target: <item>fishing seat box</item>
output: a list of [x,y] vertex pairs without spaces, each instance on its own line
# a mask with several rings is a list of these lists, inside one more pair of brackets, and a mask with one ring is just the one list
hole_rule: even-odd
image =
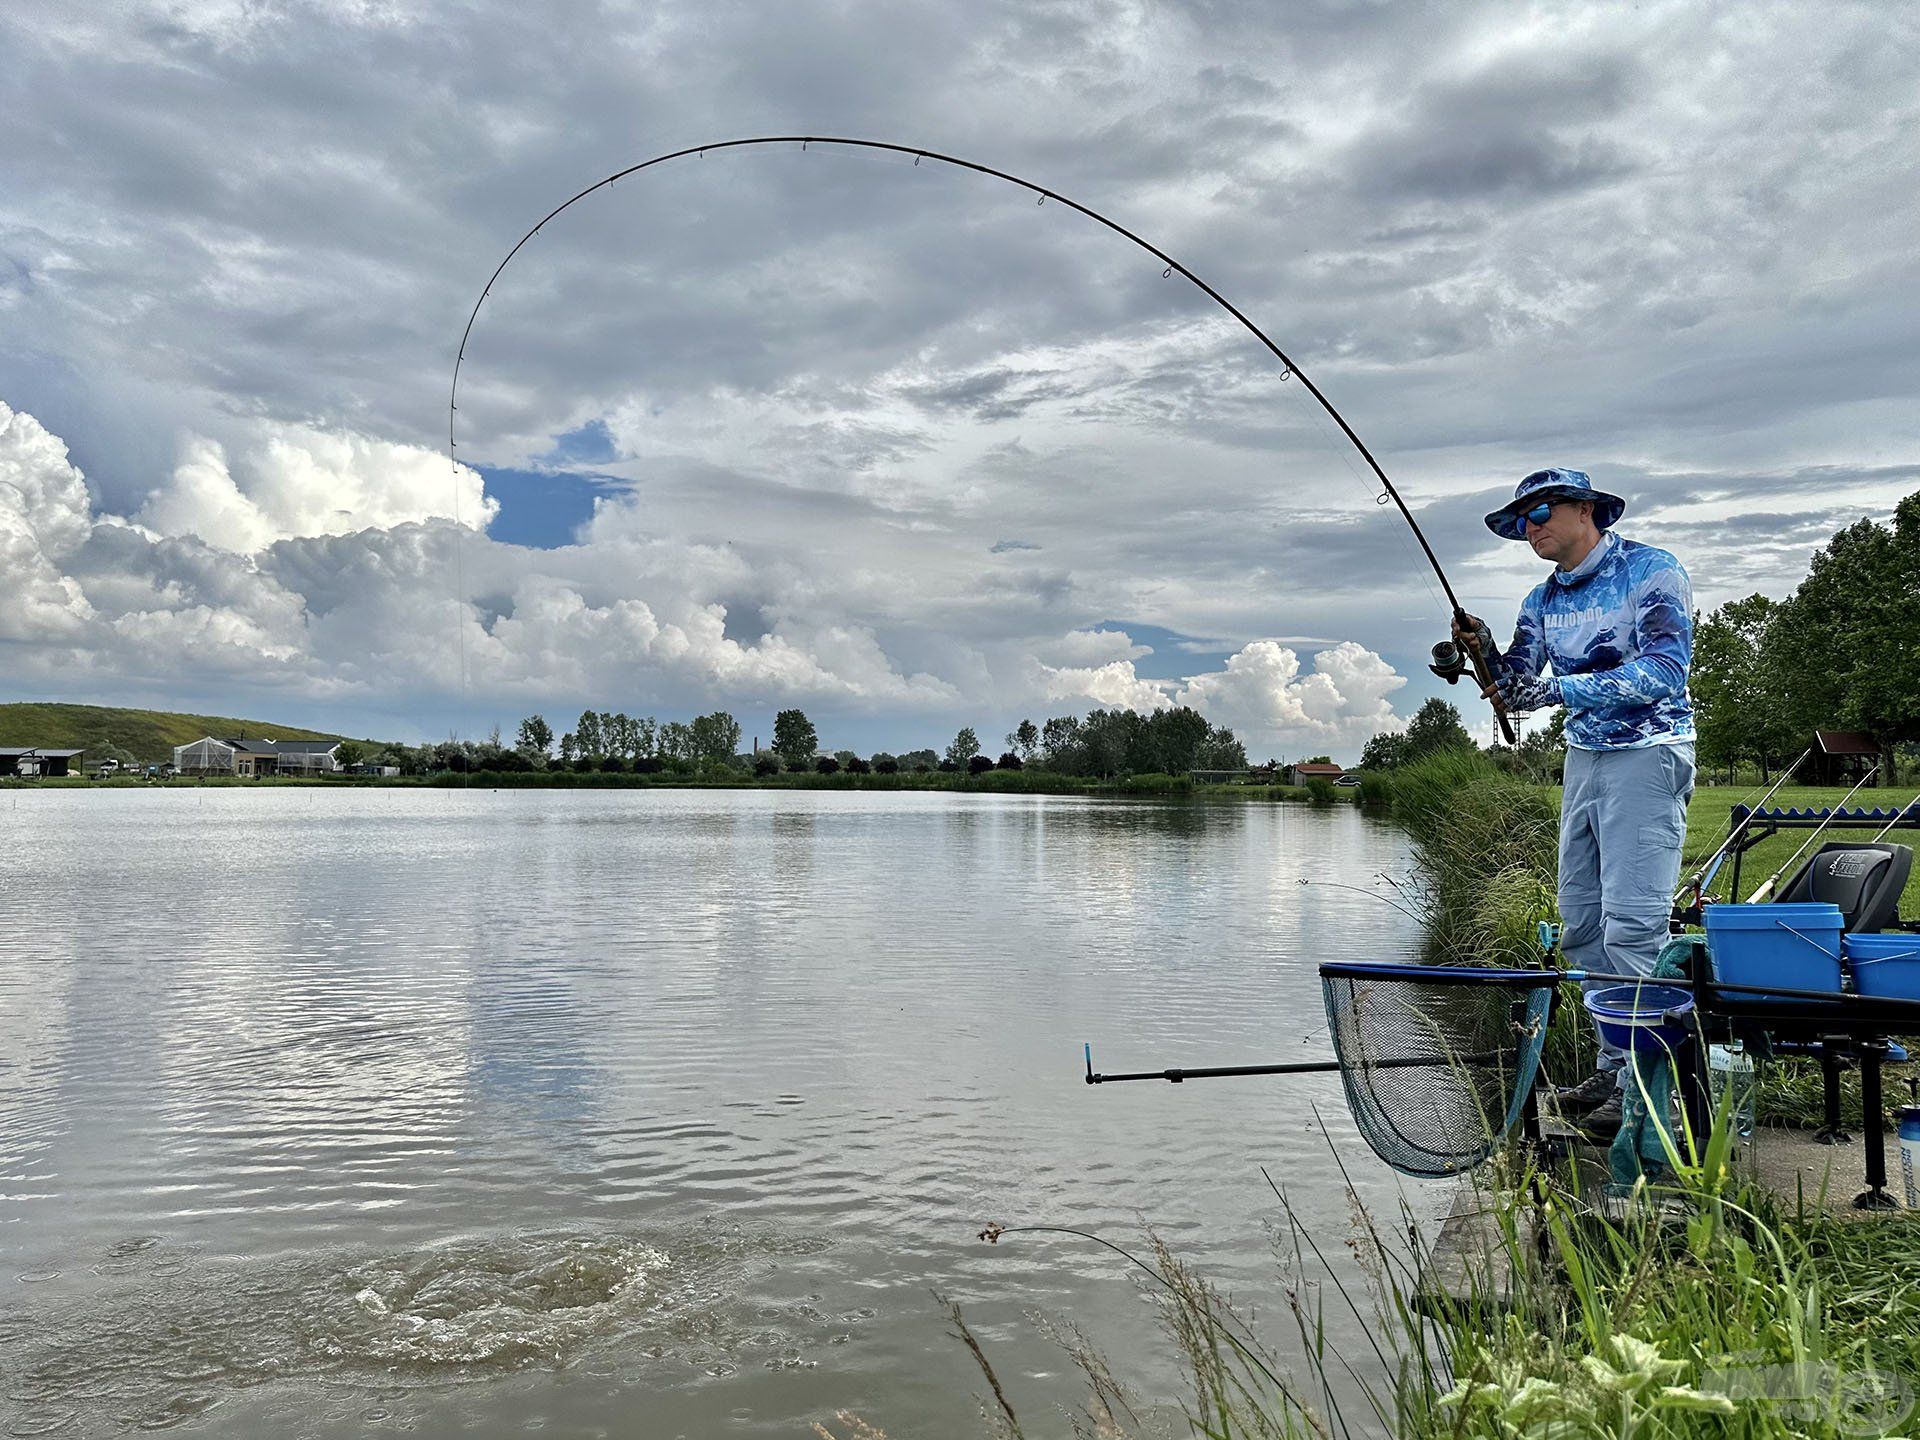
[[[1726,985],[1832,992],[1842,991],[1842,940],[1845,921],[1838,905],[1814,902],[1754,904],[1724,903],[1707,906],[1703,913],[1707,955],[1713,979]],[[1760,997],[1743,997],[1759,1003],[1797,1004],[1789,997],[1771,1003]]]

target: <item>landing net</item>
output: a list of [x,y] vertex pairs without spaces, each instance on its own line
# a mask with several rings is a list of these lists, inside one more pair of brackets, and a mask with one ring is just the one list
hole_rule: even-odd
[[1393,964],[1330,963],[1321,966],[1323,994],[1348,1104],[1362,1136],[1383,1161],[1405,1174],[1435,1178],[1468,1170],[1487,1160],[1518,1121],[1537,1077],[1556,977],[1553,972]]

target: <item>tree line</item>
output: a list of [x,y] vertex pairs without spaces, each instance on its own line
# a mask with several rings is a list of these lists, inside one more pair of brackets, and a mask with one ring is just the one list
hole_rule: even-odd
[[588,709],[558,737],[542,714],[529,715],[520,722],[512,745],[504,744],[497,728],[485,741],[448,740],[415,747],[388,745],[354,758],[397,767],[405,774],[487,771],[501,773],[561,769],[719,778],[782,773],[967,773],[1034,768],[1077,778],[1116,778],[1152,772],[1179,776],[1195,770],[1245,770],[1248,764],[1245,748],[1230,729],[1213,726],[1188,706],[1143,713],[1122,709],[1096,709],[1086,716],[1058,716],[1037,724],[1025,718],[1009,733],[997,758],[986,751],[975,728],[963,727],[945,747],[860,755],[850,749],[822,752],[816,727],[800,708],[783,710],[776,715],[770,748],[756,753],[740,753],[742,728],[733,715],[721,710],[683,722]]

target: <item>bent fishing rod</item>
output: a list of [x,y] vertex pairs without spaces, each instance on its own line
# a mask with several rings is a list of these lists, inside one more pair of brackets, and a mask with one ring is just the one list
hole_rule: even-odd
[[1753,904],[1767,901],[1781,878],[1806,852],[1813,843],[1845,808],[1848,801],[1878,773],[1880,765],[1877,760],[1836,805],[1830,808],[1826,816],[1788,860],[1768,877],[1765,882],[1750,895],[1746,903]]
[[[495,268],[474,305],[462,335],[454,369],[449,402],[449,456],[457,463],[455,428],[460,373],[479,312],[506,266],[545,226],[582,199],[638,173],[672,161],[721,151],[773,146],[830,147],[911,156],[915,166],[930,161],[994,178],[1038,196],[1040,206],[1052,200],[1117,234],[1164,264],[1163,278],[1178,273],[1234,319],[1283,365],[1281,379],[1296,377],[1363,458],[1411,530],[1451,606],[1456,627],[1465,634],[1473,670],[1483,689],[1495,683],[1492,667],[1498,656],[1487,654],[1476,625],[1461,604],[1434,551],[1396,486],[1345,418],[1299,365],[1240,309],[1188,267],[1129,228],[1090,207],[1017,175],[981,163],[919,147],[868,139],[823,136],[781,135],[729,139],[679,148],[623,168],[582,189],[549,212],[516,242]],[[1497,694],[1487,695],[1507,744],[1518,743],[1505,701]]]

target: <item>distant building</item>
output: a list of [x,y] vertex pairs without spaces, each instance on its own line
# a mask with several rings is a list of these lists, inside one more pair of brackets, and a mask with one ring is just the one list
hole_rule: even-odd
[[232,775],[243,778],[262,778],[276,774],[308,776],[337,773],[341,768],[338,758],[339,742],[305,740],[285,741],[208,737],[174,749],[174,765],[181,775]]
[[1287,766],[1287,783],[1295,785],[1303,785],[1312,779],[1320,779],[1336,783],[1345,773],[1344,768],[1338,764],[1301,762]]
[[72,773],[84,751],[80,749],[40,747],[0,747],[0,776],[45,777],[64,777]]
[[336,773],[341,769],[338,759],[339,741],[275,741],[274,757],[278,772],[284,775],[314,775]]
[[[1818,730],[1814,733],[1812,751],[1797,782],[1812,785],[1850,785],[1861,778],[1881,758],[1881,747],[1874,737],[1864,732],[1831,730]],[[1885,784],[1889,777],[1881,776],[1880,783]]]

